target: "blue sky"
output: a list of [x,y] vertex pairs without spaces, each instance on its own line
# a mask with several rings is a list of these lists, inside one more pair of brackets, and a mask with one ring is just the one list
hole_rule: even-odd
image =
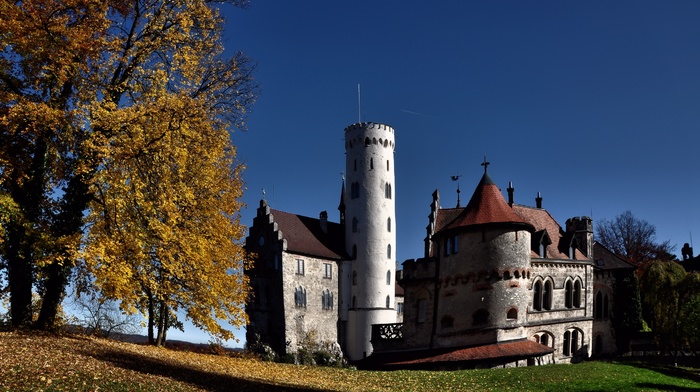
[[225,44],[228,51],[242,51],[258,64],[255,75],[263,90],[249,117],[248,131],[233,133],[239,160],[246,164],[243,223],[250,225],[264,188],[271,207],[315,218],[324,209],[335,222],[344,165],[343,128],[358,121],[357,84],[361,84],[361,120],[386,123],[396,129],[395,167],[396,171],[397,261],[421,257],[432,191],[439,189],[443,206],[456,205],[456,185],[449,176],[461,174],[462,201],[465,205],[482,174],[484,155],[491,163],[489,173],[504,192],[509,180],[514,183],[516,203],[533,205],[537,191],[542,193],[543,205],[562,225],[568,217],[588,215],[596,221],[612,218],[627,210],[657,226],[657,239],[677,244],[676,254],[693,233],[700,244],[700,207],[696,201],[700,193],[698,148],[700,144],[700,1],[449,1],[430,3],[423,1],[318,1],[253,1],[249,10],[223,8],[227,20]]

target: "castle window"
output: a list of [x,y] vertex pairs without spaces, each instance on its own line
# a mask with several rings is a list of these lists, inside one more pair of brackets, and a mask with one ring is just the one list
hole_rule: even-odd
[[446,238],[444,244],[444,254],[445,256],[449,256],[451,247],[450,245],[451,241],[450,238]]
[[371,143],[370,139],[367,136],[365,139],[364,145],[365,143],[365,146],[369,146]]
[[296,274],[299,275],[304,275],[305,270],[304,261],[303,259],[297,259]]
[[425,299],[419,299],[417,303],[417,322],[420,323],[424,323],[426,318],[426,310],[427,312],[426,306],[427,304]]
[[603,318],[606,318],[606,320],[609,316],[609,306],[608,295],[606,294],[604,295],[603,304]]
[[357,218],[355,217],[353,217],[352,224],[352,231],[353,233],[357,233],[358,231],[358,224],[359,222]]
[[543,310],[551,310],[552,296],[552,285],[551,280],[547,280],[543,282],[541,280],[537,279],[533,286],[533,309],[538,311]]
[[542,296],[542,305],[543,309],[547,310],[551,310],[552,304],[552,300],[553,286],[551,281],[547,280],[544,285],[544,288]]
[[388,232],[391,232],[391,217],[387,218],[387,228]]
[[572,283],[569,279],[565,284],[565,306],[566,308],[570,308],[572,307],[573,295]]
[[389,285],[391,284],[391,271],[389,271],[391,270],[387,271],[386,278],[386,284]]
[[386,297],[386,308],[391,308],[390,303],[390,297],[388,294]]
[[352,307],[354,310],[357,306],[356,296],[353,296],[352,299]]
[[332,277],[332,264],[328,263],[324,263],[324,278],[329,279],[333,278]]
[[303,287],[299,286],[301,287],[295,288],[295,306],[298,307],[303,307],[305,308],[307,304],[306,299],[306,291]]
[[352,278],[352,283],[354,286],[357,285],[357,271],[353,271]]
[[387,182],[385,185],[385,198],[390,199],[392,198],[392,188],[391,184]]
[[359,198],[360,188],[359,182],[354,182],[352,183],[351,184],[351,199],[355,199]]
[[454,324],[454,319],[453,317],[449,315],[446,315],[442,317],[441,322],[441,329],[452,328]]
[[387,171],[391,170],[390,169],[390,163],[388,159],[386,163]]
[[546,346],[549,346],[549,337],[546,333],[542,335],[540,339],[540,343]]
[[543,286],[541,281],[537,280],[534,285],[533,294],[533,309],[538,311],[542,310],[542,296]]
[[472,317],[474,326],[483,325],[488,323],[489,313],[486,309],[479,309],[473,313]]
[[458,236],[453,236],[455,237],[452,237],[451,247],[451,252],[452,254],[456,254],[457,253],[459,249],[458,244]]
[[577,329],[573,329],[565,331],[563,338],[563,344],[562,351],[564,356],[571,356],[575,355],[581,346],[582,337],[582,333]]
[[391,249],[391,245],[390,243],[387,247],[387,258],[391,259],[392,255]]
[[573,307],[578,308],[582,307],[581,306],[581,290],[582,292],[581,286],[581,282],[577,279],[574,284],[573,297]]
[[512,308],[507,311],[507,313],[506,318],[509,320],[516,320],[518,316],[518,312],[516,308]]
[[398,314],[403,314],[404,310],[404,308],[403,310],[404,304],[401,302],[396,302],[395,307]]
[[373,170],[373,158],[370,158],[370,170]]
[[333,309],[333,294],[327,288],[322,294],[322,309],[325,310],[329,310]]

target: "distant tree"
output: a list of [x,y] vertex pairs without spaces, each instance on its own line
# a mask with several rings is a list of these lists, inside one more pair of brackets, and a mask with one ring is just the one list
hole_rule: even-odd
[[123,334],[130,334],[138,332],[140,328],[140,321],[138,316],[129,314],[119,309],[118,302],[99,298],[98,293],[84,294],[75,296],[72,304],[76,314],[73,318],[73,322],[83,328],[87,334],[100,336],[108,338],[114,333]]
[[656,230],[655,226],[645,220],[636,218],[629,209],[611,220],[604,219],[598,222],[596,236],[597,241],[615,253],[626,258],[632,263],[638,266],[645,261],[654,260],[673,260],[677,258],[672,253],[675,248],[668,240],[660,243],[656,243]]

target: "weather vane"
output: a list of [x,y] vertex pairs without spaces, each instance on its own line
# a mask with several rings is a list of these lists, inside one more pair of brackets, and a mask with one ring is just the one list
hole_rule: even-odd
[[482,164],[481,162],[481,166],[484,166],[484,173],[487,173],[487,169],[489,164],[490,166],[490,162],[487,161],[486,156],[484,156],[484,160]]
[[461,208],[460,195],[461,191],[460,189],[459,178],[462,176],[458,174],[459,175],[455,175],[451,176],[452,181],[457,181],[457,204],[456,208]]

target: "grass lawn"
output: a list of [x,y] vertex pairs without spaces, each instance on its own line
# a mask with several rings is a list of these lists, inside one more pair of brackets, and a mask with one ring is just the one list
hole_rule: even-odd
[[574,365],[556,365],[522,368],[452,371],[410,371],[376,372],[270,363],[250,359],[192,353],[80,336],[57,336],[41,334],[0,332],[0,391],[148,391],[335,390],[384,391],[435,391],[456,390],[481,391],[700,391],[700,370],[696,368],[675,367],[647,362],[606,362],[592,361]]

